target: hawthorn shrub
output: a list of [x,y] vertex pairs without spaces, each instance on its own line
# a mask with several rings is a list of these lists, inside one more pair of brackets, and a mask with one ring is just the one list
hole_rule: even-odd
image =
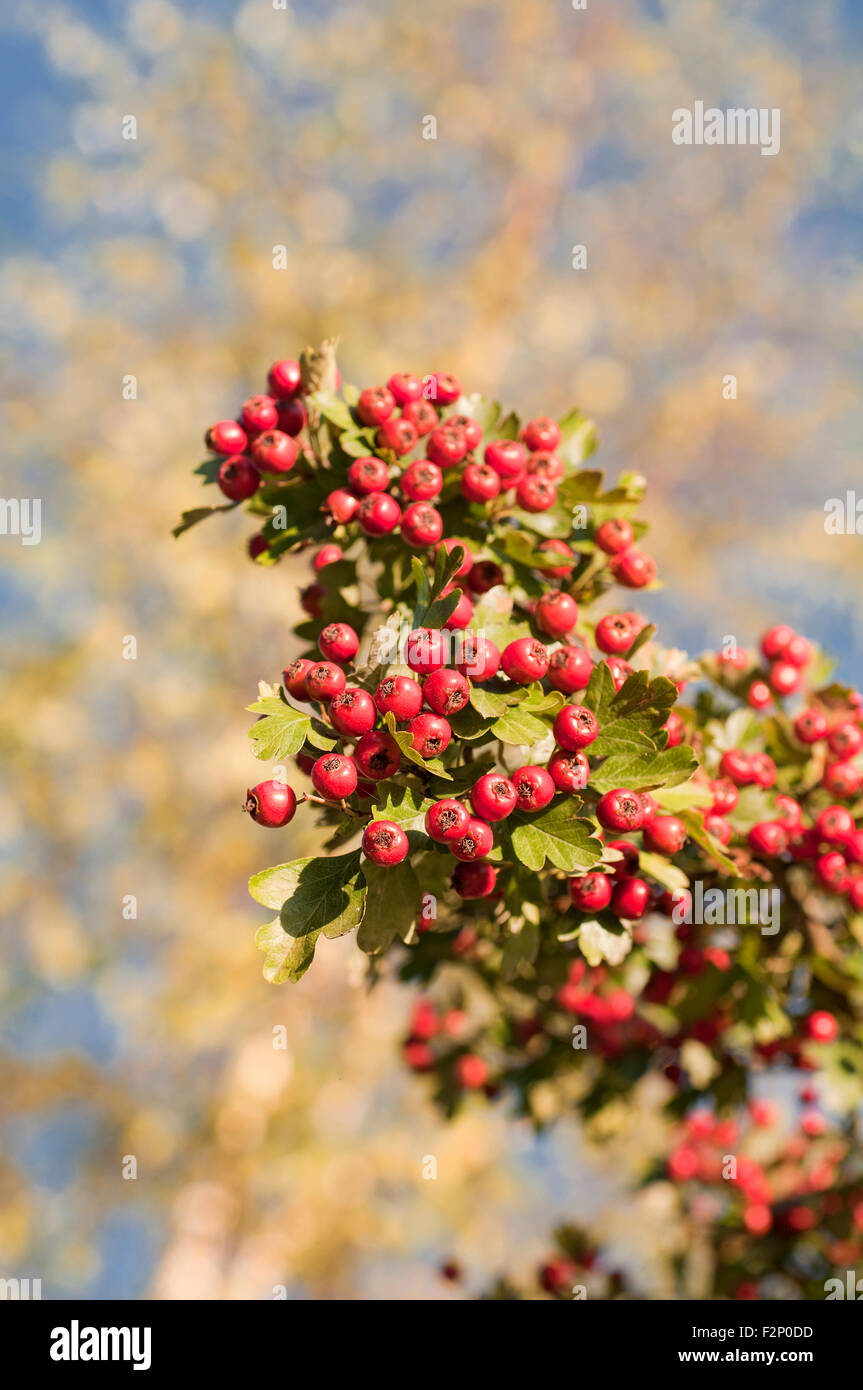
[[[185,513],[175,533],[242,502],[256,523],[248,554],[261,566],[302,550],[311,560],[295,659],[260,685],[250,734],[258,758],[297,768],[250,787],[244,807],[262,827],[280,829],[302,808],[321,826],[321,853],[261,870],[249,883],[252,897],[277,915],[257,933],[267,980],[300,980],[320,941],[354,931],[373,976],[390,952],[401,978],[422,984],[403,1048],[407,1066],[430,1077],[437,1103],[450,1115],[468,1093],[507,1098],[539,1127],[576,1109],[597,1139],[621,1132],[658,1088],[671,1128],[667,1160],[643,1179],[673,1181],[684,1219],[702,1223],[713,1242],[714,1292],[751,1294],[783,1239],[793,1267],[799,1242],[853,1242],[861,1198],[846,1119],[863,1098],[863,797],[861,696],[831,680],[825,657],[786,625],[769,629],[756,656],[732,642],[698,662],[662,646],[646,617],[621,605],[657,585],[655,563],[641,547],[644,480],[630,472],[609,488],[588,461],[596,445],[594,426],[578,411],[526,421],[463,389],[450,373],[402,374],[362,391],[340,383],[331,342],[271,368],[267,391],[206,431],[211,454],[196,471],[227,500]],[[817,1100],[774,1152],[754,1159],[734,1149],[754,1087],[798,1071]],[[571,1265],[597,1259],[596,1243],[569,1227],[539,1279],[545,1292],[569,1297]],[[604,1297],[627,1294],[624,1276],[599,1262]],[[809,1188],[804,1149],[812,1141],[820,1184]],[[716,1160],[721,1145],[737,1165],[735,1181]]]

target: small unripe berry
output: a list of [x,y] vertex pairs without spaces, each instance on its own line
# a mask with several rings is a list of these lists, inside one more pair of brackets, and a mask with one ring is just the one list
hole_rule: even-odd
[[347,471],[347,480],[352,491],[361,497],[385,491],[389,482],[389,468],[383,460],[373,455],[353,459]]
[[440,540],[443,530],[443,519],[439,511],[427,502],[416,502],[407,507],[401,519],[401,534],[406,543],[413,548],[419,548],[434,545]]
[[569,893],[574,907],[581,912],[599,912],[609,905],[612,895],[612,881],[607,874],[599,872],[590,872],[569,881]]
[[458,864],[452,876],[452,886],[459,896],[468,900],[480,899],[488,896],[495,890],[497,871],[492,865],[484,861],[463,861]]
[[410,677],[400,676],[390,676],[381,681],[375,693],[374,700],[379,711],[383,714],[391,712],[398,721],[408,721],[421,711],[423,700],[423,692],[419,684]]
[[517,808],[524,812],[533,812],[541,810],[552,801],[556,789],[552,777],[545,768],[535,765],[527,765],[518,769],[513,775],[512,781],[517,793]]
[[392,451],[399,457],[408,453],[414,448],[418,437],[416,428],[407,417],[387,419],[378,429],[376,435],[376,443],[379,448],[384,448]]
[[436,464],[426,460],[418,460],[411,464],[402,475],[400,485],[404,493],[410,500],[419,502],[428,501],[438,496],[443,486],[443,476],[441,470]]
[[278,828],[290,822],[294,816],[297,804],[294,792],[286,783],[278,780],[266,780],[248,790],[244,810],[249,813],[255,822],[265,827]]
[[617,883],[613,889],[611,901],[611,911],[620,918],[635,920],[644,915],[650,900],[650,890],[648,884],[641,878],[630,878]]
[[636,792],[627,789],[619,788],[608,792],[601,796],[596,807],[596,815],[601,825],[608,830],[635,832],[642,827],[644,818],[644,808],[641,799]]
[[306,676],[306,685],[309,696],[312,700],[323,701],[329,701],[345,689],[346,679],[344,672],[332,662],[324,661],[315,664]]
[[655,815],[649,824],[643,827],[643,838],[645,847],[650,851],[671,857],[680,852],[684,846],[687,836],[686,828],[680,819],[673,815]]
[[356,654],[359,648],[359,639],[355,631],[348,623],[336,622],[326,626],[318,637],[318,648],[326,660],[334,662],[343,662],[351,660]]
[[501,480],[496,471],[486,464],[472,463],[467,465],[461,479],[461,489],[463,497],[469,502],[482,503],[489,501],[498,496],[501,490]]
[[241,413],[241,424],[248,434],[257,434],[277,428],[279,421],[278,409],[275,401],[272,397],[265,395],[258,395],[250,398],[244,403]]
[[586,688],[589,683],[593,668],[593,663],[588,653],[580,646],[568,645],[551,652],[548,673],[549,684],[555,689],[567,694]]
[[527,451],[520,442],[509,440],[497,440],[489,443],[484,450],[484,462],[494,469],[507,487],[513,487],[526,472]]
[[409,850],[409,841],[404,829],[396,823],[388,820],[373,820],[365,827],[362,838],[362,850],[366,857],[373,863],[383,866],[392,866],[401,862],[407,857]]
[[436,802],[425,812],[425,832],[436,842],[448,844],[460,840],[467,830],[471,819],[469,812],[462,802],[451,798],[445,798]]
[[262,471],[278,474],[289,472],[294,466],[297,456],[297,447],[293,438],[284,432],[274,429],[258,435],[251,445],[251,454],[256,464]]
[[530,638],[519,638],[507,645],[502,654],[501,663],[503,671],[509,679],[518,684],[529,684],[534,681],[543,679],[548,670],[550,657],[547,649],[539,642]]
[[389,419],[395,408],[395,400],[391,392],[386,387],[379,386],[367,388],[361,392],[356,407],[356,412],[361,422],[367,426],[379,426]]
[[387,732],[372,730],[363,735],[355,745],[354,758],[364,776],[374,781],[393,776],[400,766],[401,756],[400,750],[395,740]]
[[655,581],[657,573],[656,564],[651,556],[633,547],[614,557],[611,562],[612,573],[617,581],[626,587],[636,589],[648,586]]
[[349,796],[357,789],[357,769],[352,758],[335,753],[326,753],[315,762],[311,772],[311,778],[314,786],[321,796],[329,800],[341,800]]
[[376,711],[373,699],[365,690],[353,687],[348,687],[330,701],[328,712],[330,720],[337,731],[347,737],[357,737],[373,729],[376,717]]
[[456,714],[466,706],[470,697],[470,687],[466,678],[457,670],[441,669],[428,676],[423,684],[423,693],[426,703],[438,714],[449,716]]
[[563,591],[551,590],[543,594],[537,603],[534,614],[538,626],[548,635],[554,638],[562,637],[574,627],[578,618],[578,608],[574,599]]
[[571,794],[584,789],[587,785],[590,774],[589,763],[584,753],[559,751],[554,754],[548,763],[548,769],[557,790]]
[[315,665],[311,660],[304,658],[298,658],[283,670],[283,682],[286,692],[296,699],[307,702],[310,698],[307,686],[307,677]]
[[206,446],[214,453],[225,456],[243,454],[248,444],[248,437],[240,424],[233,420],[223,420],[217,422],[206,431],[205,439]]
[[251,459],[243,455],[232,455],[224,460],[218,469],[217,480],[218,486],[225,496],[234,501],[243,501],[254,495],[260,484],[260,473]]
[[625,551],[633,544],[634,534],[631,524],[625,518],[614,518],[603,522],[597,529],[594,536],[595,544],[608,555],[618,555]]
[[509,779],[498,773],[487,773],[476,782],[471,789],[470,796],[471,805],[476,816],[484,821],[495,822],[502,820],[509,816],[516,807],[518,796],[516,788]]
[[394,530],[401,518],[401,510],[395,499],[387,492],[377,492],[366,495],[360,503],[356,515],[361,527],[366,534],[373,537],[388,534]]
[[436,714],[422,713],[409,721],[407,728],[411,736],[414,749],[424,758],[434,758],[446,750],[451,740],[451,727],[446,719]]
[[268,384],[271,395],[278,400],[288,400],[299,394],[302,388],[302,375],[299,362],[292,359],[285,359],[272,364],[268,374]]
[[559,746],[569,751],[576,751],[585,748],[595,740],[599,732],[598,722],[593,711],[583,705],[567,705],[557,714],[553,727],[554,737]]

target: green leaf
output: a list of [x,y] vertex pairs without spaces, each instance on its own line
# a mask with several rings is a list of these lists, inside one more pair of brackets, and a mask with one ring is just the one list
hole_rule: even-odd
[[556,451],[565,462],[577,466],[595,451],[597,444],[597,436],[595,424],[576,407],[558,422],[561,433],[561,439]]
[[419,918],[422,906],[422,892],[415,871],[407,859],[392,867],[379,866],[366,862],[363,869],[368,888],[364,918],[358,933],[357,944],[366,954],[378,954],[387,949],[397,935],[405,939]]
[[689,880],[687,874],[662,855],[642,850],[639,853],[639,870],[653,878],[669,891],[688,888]]
[[265,955],[263,970],[264,977],[270,984],[280,984],[286,981],[298,982],[308,969],[313,959],[319,931],[312,932],[301,938],[295,939],[287,935],[281,926],[279,917],[257,930],[255,944]]
[[431,799],[424,796],[423,792],[408,785],[403,785],[391,780],[383,780],[377,784],[377,793],[380,800],[373,810],[373,818],[389,820],[399,825],[406,830],[423,830],[425,813],[433,803]]
[[278,698],[259,700],[246,708],[250,711],[264,715],[249,729],[249,736],[255,744],[255,753],[258,758],[266,760],[281,760],[299,752],[309,735],[311,728],[311,717],[296,710]]
[[338,740],[331,737],[325,730],[324,726],[312,720],[306,736],[308,742],[314,747],[323,752],[330,751],[338,747]]
[[[540,942],[539,927],[537,923],[520,918],[509,917],[510,932],[504,945],[501,961],[501,977],[508,982],[517,976],[521,963],[532,964],[537,958]],[[518,931],[512,930],[516,925],[520,926]]]
[[282,928],[290,937],[299,938],[320,930],[329,938],[341,936],[358,926],[363,917],[366,893],[364,876],[360,868],[360,851],[354,851],[346,854],[324,858],[314,857],[303,858],[279,867],[279,881],[288,891],[280,912]]
[[513,848],[519,859],[528,869],[537,872],[543,868],[546,858],[559,869],[570,874],[577,869],[588,869],[600,861],[603,851],[602,845],[594,836],[595,827],[591,821],[577,818],[576,810],[580,803],[570,798],[554,803],[545,810],[510,827]]
[[708,807],[713,804],[713,794],[706,783],[690,781],[671,787],[659,788],[653,794],[655,800],[664,812],[676,814],[683,810],[691,808]]
[[238,505],[235,501],[224,504],[202,507],[184,511],[181,515],[181,520],[173,530],[172,535],[177,538],[206,518],[215,513],[234,509]]
[[727,856],[721,843],[705,829],[700,814],[696,811],[681,808],[677,814],[685,826],[689,837],[696,842],[721,869],[727,874],[738,876],[740,871],[733,861]]
[[655,751],[655,743],[649,734],[658,732],[667,720],[678,694],[675,684],[663,676],[650,681],[648,672],[639,669],[629,676],[619,691],[615,694],[612,674],[606,662],[602,661],[595,666],[589,683],[580,701],[595,712],[600,732],[590,748],[590,757],[604,757],[611,754],[630,753],[634,750]]
[[607,758],[600,768],[591,773],[590,786],[602,794],[620,786],[636,791],[683,783],[692,777],[698,766],[693,750],[685,744],[671,749],[642,750],[640,746],[630,752],[615,754]]
[[470,694],[470,704],[484,717],[497,718],[506,714],[512,706],[518,704],[527,697],[527,689],[523,687],[513,687],[500,691],[488,689],[482,686],[472,686]]
[[484,737],[489,731],[494,722],[494,718],[482,715],[469,703],[465,708],[453,715],[449,716],[449,721],[454,733],[462,740],[471,741]]
[[582,923],[578,931],[578,939],[580,948],[590,966],[595,967],[606,961],[613,966],[621,963],[629,953],[632,947],[632,938],[628,931],[622,927],[616,931],[609,930],[598,921],[590,920]]
[[491,731],[501,742],[517,745],[527,745],[540,742],[550,735],[550,728],[534,715],[528,712],[523,707],[517,706],[511,708],[503,715],[497,719],[491,727]]

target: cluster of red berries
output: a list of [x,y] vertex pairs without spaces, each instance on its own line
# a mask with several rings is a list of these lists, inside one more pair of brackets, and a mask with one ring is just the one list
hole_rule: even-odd
[[762,637],[759,647],[768,669],[759,668],[745,651],[735,646],[731,650],[718,653],[716,659],[720,675],[736,688],[744,689],[746,699],[750,706],[757,710],[767,709],[778,699],[798,693],[802,685],[806,668],[810,666],[814,658],[814,650],[810,642],[785,624],[772,626]]
[[303,391],[300,363],[291,359],[274,363],[268,375],[269,393],[250,397],[243,405],[236,420],[219,420],[206,431],[205,443],[213,453],[223,458],[217,474],[218,485],[225,496],[237,502],[251,498],[258,489],[263,477],[277,478],[293,470],[298,454],[296,439],[307,422],[307,411],[301,398]]

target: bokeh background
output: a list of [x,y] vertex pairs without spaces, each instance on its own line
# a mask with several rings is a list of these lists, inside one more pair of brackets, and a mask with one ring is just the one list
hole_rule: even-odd
[[[434,7],[372,0],[246,0],[82,0],[69,6],[23,2],[3,11],[0,140],[3,496],[43,499],[41,545],[2,535],[2,1014],[0,1046],[0,1276],[41,1277],[44,1297],[268,1298],[282,1284],[291,1298],[457,1297],[545,1253],[544,1229],[557,1215],[598,1215],[648,1293],[663,1290],[654,1241],[633,1241],[634,1215],[617,1199],[613,1172],[565,1125],[543,1140],[478,1102],[447,1127],[397,1061],[410,995],[391,982],[367,995],[353,942],[327,943],[300,987],[267,987],[251,937],[261,915],[244,893],[249,872],[307,850],[301,826],[263,833],[239,813],[245,787],[259,769],[248,750],[246,703],[288,660],[299,567],[257,570],[244,557],[242,515],[215,519],[176,543],[168,534],[181,508],[198,504],[202,428],[261,387],[268,362],[336,333],[346,379],[372,385],[396,370],[452,369],[467,385],[534,413],[580,405],[599,421],[603,466],[647,475],[652,546],[668,586],[645,603],[669,643],[698,651],[731,633],[746,645],[766,620],[786,620],[835,649],[844,678],[863,680],[860,604],[863,538],[824,533],[824,501],[860,488],[859,326],[863,318],[860,67],[863,9],[856,0],[619,0],[574,11],[568,1],[442,0]],[[671,111],[693,103],[781,108],[781,153],[672,145]],[[464,1262],[468,1282],[455,1290],[435,1274],[446,1255]],[[587,269],[572,269],[572,246],[587,246]],[[722,398],[725,375],[738,377],[738,399]],[[438,1180],[421,1176],[426,1155],[438,1158]],[[272,269],[275,245],[287,247],[287,269]],[[122,916],[125,895],[137,898],[137,919]]]

